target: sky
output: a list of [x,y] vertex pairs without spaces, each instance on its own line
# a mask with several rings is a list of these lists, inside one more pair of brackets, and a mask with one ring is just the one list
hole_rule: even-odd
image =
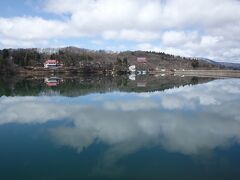
[[135,50],[142,50],[162,52],[189,57],[198,57],[207,58],[218,61],[231,62],[240,62],[240,0],[17,0],[0,0],[0,49],[7,48],[30,48],[34,47],[41,48],[73,46],[96,50],[110,50],[114,51]]

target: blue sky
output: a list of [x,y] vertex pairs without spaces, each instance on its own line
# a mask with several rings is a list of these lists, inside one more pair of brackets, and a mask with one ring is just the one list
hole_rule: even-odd
[[101,49],[117,51],[130,50],[144,50],[159,51],[184,56],[209,58],[217,61],[240,62],[240,40],[239,36],[240,28],[240,1],[236,0],[139,0],[51,0],[2,0],[0,3],[0,48],[22,48],[37,47],[42,48],[55,47],[74,46],[92,49]]

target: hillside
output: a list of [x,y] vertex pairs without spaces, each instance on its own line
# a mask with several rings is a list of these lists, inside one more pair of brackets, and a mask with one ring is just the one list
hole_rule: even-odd
[[[226,68],[230,69],[233,67],[221,64],[215,62],[202,59],[189,58],[171,55],[162,52],[132,51],[117,52],[107,51],[102,50],[96,51],[73,47],[65,47],[67,48],[47,49],[8,49],[0,50],[0,65],[1,73],[13,73],[16,69],[28,67],[43,67],[43,63],[48,59],[56,59],[60,61],[65,67],[76,67],[74,68],[82,67],[90,69],[105,69],[110,70],[115,69],[122,71],[126,71],[129,65],[136,65],[137,69],[142,70],[154,70],[165,69],[169,70],[178,69],[222,69]],[[136,60],[139,58],[144,58],[145,62],[143,63]]]
[[205,58],[198,58],[196,59],[201,60],[214,65],[219,67],[222,68],[234,70],[240,70],[240,63],[234,63],[222,62],[218,62]]

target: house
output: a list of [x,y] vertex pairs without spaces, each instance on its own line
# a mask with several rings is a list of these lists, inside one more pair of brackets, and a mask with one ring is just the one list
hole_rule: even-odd
[[131,72],[135,72],[136,70],[136,66],[135,65],[131,65],[130,67],[129,65],[129,71]]
[[44,68],[56,68],[60,66],[61,66],[58,60],[48,60],[44,62]]
[[146,57],[138,57],[137,60],[138,63],[145,63],[143,64],[147,63],[147,61]]

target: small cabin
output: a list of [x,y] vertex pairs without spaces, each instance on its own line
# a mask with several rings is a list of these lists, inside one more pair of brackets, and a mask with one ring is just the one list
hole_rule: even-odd
[[58,60],[48,60],[44,62],[44,68],[56,68],[60,66],[61,66]]
[[136,66],[135,65],[131,65],[130,67],[129,65],[129,71],[131,72],[135,72],[136,70]]
[[147,63],[147,61],[146,57],[138,57],[137,60],[138,63],[145,63],[143,64]]

